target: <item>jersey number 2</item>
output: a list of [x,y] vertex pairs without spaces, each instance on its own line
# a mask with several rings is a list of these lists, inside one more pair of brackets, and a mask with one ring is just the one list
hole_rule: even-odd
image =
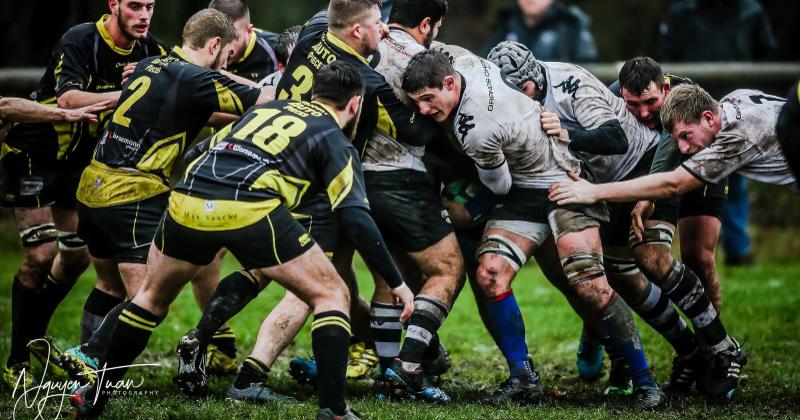
[[121,104],[119,105],[112,118],[112,122],[125,127],[129,127],[131,119],[124,115],[134,104],[144,96],[151,86],[151,79],[147,76],[143,76],[133,81],[129,86],[128,89],[133,91],[131,95]]

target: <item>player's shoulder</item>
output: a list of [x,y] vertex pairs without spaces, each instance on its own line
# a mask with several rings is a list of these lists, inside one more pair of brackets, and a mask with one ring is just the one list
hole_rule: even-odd
[[254,28],[254,32],[258,39],[266,41],[270,46],[273,46],[278,42],[279,34],[266,30],[258,28]]
[[165,55],[168,53],[166,45],[161,39],[154,35],[149,32],[146,37],[138,42],[146,48],[148,55],[152,56]]
[[576,64],[559,62],[543,62],[548,82],[554,94],[574,98],[581,93],[588,93],[595,94],[599,92],[602,93],[609,89],[590,72],[584,68]]
[[85,23],[77,24],[66,31],[61,38],[61,44],[65,44],[90,45],[91,38],[98,33],[96,23],[92,22],[87,22]]

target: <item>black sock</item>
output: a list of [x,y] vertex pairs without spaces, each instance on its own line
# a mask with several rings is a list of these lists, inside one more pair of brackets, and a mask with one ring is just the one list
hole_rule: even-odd
[[80,337],[81,343],[86,343],[94,332],[97,330],[105,317],[113,308],[124,301],[124,299],[116,297],[96,288],[94,288],[90,293],[84,305],[81,321],[81,328]]
[[676,303],[690,320],[700,341],[711,349],[712,355],[727,349],[733,345],[719,316],[705,292],[699,277],[689,268],[675,259],[670,269],[661,281],[661,288],[665,290],[672,301]]
[[439,356],[440,348],[440,340],[436,332],[432,337],[426,349],[423,354],[422,359],[423,364],[431,362],[435,360]]
[[32,325],[31,339],[40,338],[46,335],[48,325],[52,316],[60,304],[75,284],[76,279],[70,280],[63,280],[57,279],[50,273],[49,273],[42,289],[38,294],[37,301],[37,309],[35,318],[31,321]]
[[233,386],[238,389],[245,389],[256,383],[266,383],[270,369],[267,365],[252,357],[247,357],[238,373]]
[[348,358],[348,346],[351,333],[349,319],[344,313],[337,311],[328,311],[315,314],[311,329],[313,354],[317,364],[317,389],[319,397],[319,405],[321,409],[329,408],[337,415],[344,415],[346,408],[345,398],[346,378],[346,370]]
[[112,335],[118,317],[126,307],[129,302],[120,302],[108,312],[106,316],[102,319],[100,324],[95,331],[91,334],[86,342],[82,343],[81,348],[82,352],[88,356],[99,360],[105,352]]
[[210,341],[210,344],[216,346],[219,350],[230,358],[235,359],[237,351],[235,343],[235,334],[229,326],[222,327],[215,332]]
[[[203,349],[211,342],[212,338],[222,325],[238,313],[259,294],[259,287],[250,274],[243,270],[239,270],[230,274],[221,280],[214,293],[197,326],[199,341]],[[235,357],[235,346],[233,343],[233,357]]]
[[31,308],[34,308],[36,304],[37,290],[24,287],[17,276],[15,276],[12,285],[12,314],[11,319],[12,323],[11,344],[7,365],[11,365],[30,361],[30,355],[27,346],[31,338]]
[[[99,385],[102,390],[106,391],[113,390],[106,384],[114,384],[123,378],[127,370],[124,366],[130,366],[144,350],[154,329],[163,319],[157,316],[129,301],[115,320],[112,333],[102,360],[100,367],[112,368],[123,367],[106,371],[103,377],[103,383]],[[103,404],[107,399],[109,395],[100,395],[99,401]]]
[[399,305],[372,302],[370,306],[370,328],[375,341],[376,353],[378,355],[382,368],[386,369],[393,359],[399,355],[403,327],[400,321],[400,315],[402,314],[403,306]]
[[641,300],[630,307],[670,343],[678,355],[688,355],[697,349],[697,344],[693,333],[687,326],[676,310],[668,296],[656,285],[648,280],[646,289]]
[[623,354],[618,350],[614,344],[614,339],[613,341],[609,335],[605,337],[597,337],[597,339],[604,348],[609,360],[612,364],[617,363],[625,363]]
[[410,318],[406,335],[399,355],[399,359],[408,364],[414,364],[418,366],[421,362],[425,351],[430,341],[441,325],[448,314],[449,310],[446,304],[432,297],[423,295],[418,295],[415,299],[415,308]]

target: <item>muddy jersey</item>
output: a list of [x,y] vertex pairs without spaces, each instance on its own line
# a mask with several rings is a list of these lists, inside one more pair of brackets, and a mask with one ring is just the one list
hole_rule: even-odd
[[[379,61],[375,70],[383,76],[398,98],[407,106],[411,107],[413,104],[402,89],[402,75],[410,60],[415,54],[425,51],[425,47],[419,44],[411,35],[399,28],[392,28],[388,37],[384,38],[379,45]],[[367,143],[363,160],[364,171],[385,171],[401,169],[411,169],[425,173],[425,167],[422,160],[425,150],[424,146],[417,147],[399,142],[381,131],[376,130]]]
[[[170,199],[170,214],[181,223],[190,213],[181,210],[199,208],[202,215],[202,208],[229,208],[227,228],[245,226],[260,219],[282,203],[288,210],[306,209],[310,215],[353,206],[368,208],[358,153],[340,129],[334,112],[320,103],[278,100],[254,108],[238,121],[214,135],[208,150],[192,161],[175,187]],[[323,196],[325,209],[309,209],[310,203],[319,202]],[[208,220],[209,226],[226,221]],[[191,219],[192,225],[206,222]]]
[[540,115],[544,110],[541,105],[510,84],[493,63],[473,55],[465,54],[453,59],[453,66],[462,78],[462,88],[460,104],[453,117],[453,133],[463,150],[479,167],[487,169],[497,168],[507,161],[514,186],[535,189],[548,189],[553,182],[568,180],[567,171],[580,174],[580,162],[569,153],[566,143],[545,134],[541,127]]
[[168,191],[171,168],[215,111],[239,115],[255,104],[261,91],[238,83],[216,71],[193,64],[180,48],[175,47],[168,56],[146,59],[139,63],[126,84],[111,120],[96,148],[92,162],[83,173],[77,196],[82,203],[90,207],[105,207],[143,200]]
[[595,177],[597,182],[612,182],[624,179],[637,165],[646,152],[658,144],[660,133],[647,127],[636,119],[626,108],[624,100],[616,96],[600,81],[588,71],[578,65],[556,62],[542,62],[546,74],[547,88],[544,105],[548,110],[557,114],[561,121],[562,127],[569,129],[592,130],[611,120],[618,120],[628,140],[628,149],[625,154],[604,156],[594,155],[588,157],[587,161]]
[[[135,41],[129,49],[117,47],[103,25],[110,15],[105,15],[96,22],[76,25],[65,33],[54,48],[37,89],[32,95],[32,99],[44,105],[56,106],[57,98],[71,89],[98,94],[121,90],[122,69],[130,63],[137,62],[149,57],[165,54],[160,42],[149,34],[145,39]],[[15,124],[8,134],[7,146],[26,153],[38,160],[49,161],[71,160],[80,168],[87,163],[101,131],[98,123],[73,122]],[[104,111],[101,115],[101,120],[105,121],[112,111]]]
[[254,28],[244,52],[242,56],[234,63],[228,65],[226,69],[232,73],[256,82],[261,80],[277,70],[277,61],[274,50],[279,35],[268,31]]
[[258,86],[262,88],[265,87],[277,87],[277,86],[281,79],[282,75],[281,71],[275,71],[262,79],[258,82]]
[[398,98],[383,76],[374,70],[366,59],[344,42],[327,30],[328,22],[327,12],[320,12],[309,20],[300,32],[297,43],[291,54],[286,70],[277,87],[277,99],[311,100],[314,74],[326,64],[336,60],[343,60],[353,65],[359,72],[364,80],[365,91],[359,123],[354,144],[359,151],[364,152],[366,143],[375,131],[403,143],[418,144],[426,144],[440,135],[441,131],[438,125],[431,119],[417,114],[414,108],[408,107]]
[[770,184],[796,186],[796,181],[782,153],[776,133],[776,124],[781,108],[787,101],[783,98],[767,95],[760,91],[743,89],[732,92],[720,101],[722,124],[721,129],[709,147],[697,153],[683,163],[683,167],[699,179],[707,183],[716,184],[733,172],[737,172],[750,179]]

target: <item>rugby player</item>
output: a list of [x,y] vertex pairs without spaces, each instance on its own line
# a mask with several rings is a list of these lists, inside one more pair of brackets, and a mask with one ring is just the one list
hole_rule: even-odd
[[[570,139],[569,148],[576,156],[585,160],[595,180],[609,181],[634,178],[649,173],[660,135],[658,131],[649,128],[641,122],[626,108],[625,103],[589,72],[574,64],[537,61],[527,47],[519,43],[506,41],[493,48],[488,58],[499,66],[508,79],[531,97],[553,110],[567,129]],[[611,285],[638,314],[671,343],[679,356],[689,355],[697,349],[696,339],[681,318],[669,298],[640,272],[628,245],[633,204],[615,203],[609,205],[610,222],[601,224],[600,230],[606,271]],[[617,353],[606,335],[596,337],[585,325],[579,347],[577,364],[580,377],[587,380],[596,379],[602,368],[602,354],[597,341],[602,342],[610,354]],[[605,394],[628,394],[632,391],[623,358],[617,357],[611,360],[612,368]]]
[[[77,193],[79,218],[78,233],[86,242],[98,277],[98,283],[124,289],[129,298],[135,296],[144,278],[150,244],[166,207],[171,173],[175,162],[215,112],[241,115],[249,107],[273,99],[273,91],[269,89],[259,90],[234,82],[219,72],[226,64],[232,52],[236,34],[231,19],[215,9],[205,9],[192,16],[183,27],[183,46],[173,48],[167,57],[142,60],[136,67],[125,86],[119,105],[97,147],[92,161],[82,174]],[[82,346],[64,352],[63,363],[71,376],[97,369],[110,329],[101,326]],[[211,296],[218,280],[203,276],[195,280],[194,289],[209,289],[202,293]],[[112,315],[123,309],[118,304]],[[87,380],[94,381],[93,373]]]
[[[31,384],[28,342],[45,335],[52,314],[90,262],[84,242],[76,235],[75,193],[80,173],[89,161],[100,131],[99,123],[66,121],[49,123],[19,124],[10,128],[5,145],[2,166],[7,182],[7,190],[1,205],[13,208],[24,251],[22,263],[14,279],[12,290],[12,334],[9,358],[3,372],[3,379],[13,387],[24,368],[24,383]],[[148,33],[155,0],[108,0],[110,14],[104,15],[96,22],[76,25],[65,33],[53,50],[44,74],[32,99],[44,105],[73,109],[108,101],[111,107],[118,101],[124,71],[129,72],[132,64],[153,55],[162,55],[164,51],[157,40]],[[113,291],[97,290],[84,309],[84,318],[89,321],[100,319],[121,300]],[[36,340],[29,349],[40,361],[48,358],[48,345],[42,340]],[[50,368],[60,373],[60,351],[50,342]]]
[[800,175],[800,134],[800,82],[797,82],[790,90],[787,96],[788,99],[781,112],[776,127],[777,133],[783,153],[796,178]]
[[[780,150],[775,127],[784,99],[753,90],[736,90],[717,103],[706,91],[695,85],[682,85],[671,90],[660,111],[660,118],[664,128],[675,140],[681,153],[692,156],[676,169],[622,182],[595,184],[573,178],[574,182],[559,182],[551,187],[549,198],[559,204],[590,203],[602,200],[617,201],[649,200],[667,198],[710,184],[718,183],[735,170],[744,176],[757,181],[797,188],[796,180]],[[709,348],[710,355],[704,361],[705,369],[697,380],[698,390],[713,399],[728,400],[734,395],[740,373],[747,360],[741,345],[728,336],[696,275],[674,262],[668,273],[662,278],[660,287],[677,302],[686,301],[682,308],[695,326],[695,330]]]
[[259,81],[259,86],[272,86],[276,87],[285,71],[290,56],[297,42],[302,26],[296,25],[287,29],[279,35],[275,48],[276,62],[278,70],[272,73]]
[[579,161],[570,155],[564,139],[546,135],[540,124],[541,106],[509,83],[494,64],[470,54],[461,55],[450,62],[447,56],[435,50],[415,55],[403,76],[403,88],[417,104],[422,114],[431,116],[438,122],[452,122],[452,134],[464,152],[474,160],[481,182],[497,194],[503,196],[491,215],[479,251],[478,281],[484,293],[492,302],[489,308],[500,338],[500,347],[509,365],[512,374],[497,390],[492,402],[510,401],[534,402],[542,398],[543,391],[527,351],[522,317],[510,287],[513,277],[531,254],[552,232],[567,279],[591,310],[600,315],[610,336],[627,361],[633,377],[636,407],[653,408],[663,403],[664,396],[653,379],[631,316],[625,305],[608,285],[604,274],[598,228],[601,220],[607,220],[604,207],[582,206],[559,207],[546,202],[547,188],[553,183],[567,178],[567,172],[581,171]]
[[244,0],[213,0],[209,3],[208,8],[219,10],[233,20],[237,34],[237,38],[234,44],[234,52],[227,65],[227,71],[255,82],[259,81],[278,70],[278,62],[275,49],[280,35],[257,28],[251,23],[249,7]]

